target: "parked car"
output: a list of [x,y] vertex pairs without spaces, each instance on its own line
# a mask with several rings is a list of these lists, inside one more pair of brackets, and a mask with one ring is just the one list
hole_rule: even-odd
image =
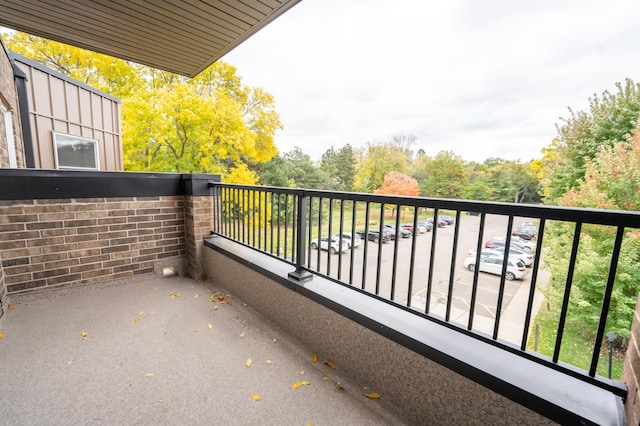
[[323,237],[318,240],[317,238],[310,241],[310,245],[312,249],[316,249],[320,248],[322,250],[328,250],[331,254],[335,254],[339,252],[343,252],[349,249],[349,245],[344,241],[340,245],[339,239],[334,237],[331,238],[327,237]]
[[[395,230],[395,225],[387,224],[384,225],[385,230],[389,232],[392,240],[395,240],[396,235]],[[399,231],[402,239],[403,238],[409,238],[412,236],[412,232],[400,226]]]
[[[446,222],[443,220],[439,218],[438,217],[437,225],[438,223],[438,227],[444,227],[446,226]],[[431,225],[433,229],[433,224],[434,220],[433,218],[429,218],[428,217],[427,222],[431,224]]]
[[532,230],[528,229],[529,228],[517,227],[519,228],[515,228],[512,232],[512,235],[517,236],[521,238],[526,240],[530,240],[534,239],[536,235],[535,234]]
[[[523,251],[527,253],[531,253],[535,252],[536,244],[530,241],[521,238],[517,236],[511,236],[511,244],[512,248],[515,248]],[[491,240],[496,241],[502,241],[502,242],[506,241],[506,236],[502,237],[495,237]]]
[[447,225],[451,225],[455,223],[455,219],[451,216],[445,215],[442,215],[438,216],[438,219],[443,220]]
[[[502,275],[502,270],[504,258],[499,256],[490,256],[481,258],[478,267],[479,271],[498,275]],[[525,265],[522,261],[509,258],[507,261],[507,268],[505,276],[506,280],[522,279],[527,273],[527,269]],[[474,256],[470,256],[465,259],[464,266],[471,271],[474,272],[476,268],[476,260]]]
[[[520,260],[527,266],[532,266],[534,259],[534,255],[530,253],[526,253],[517,249],[511,248],[509,251],[509,259],[515,259]],[[481,257],[496,256],[504,257],[504,246],[491,249],[485,249],[481,251]],[[472,249],[468,251],[468,256],[476,256],[476,249]]]
[[417,226],[418,231],[414,233],[414,227],[412,223],[410,224],[400,224],[401,228],[405,229],[412,233],[412,235],[418,233],[420,234],[428,232],[427,227],[419,224]]
[[365,230],[360,230],[356,233],[362,238],[366,237],[369,241],[373,241],[375,243],[380,243],[382,240],[382,244],[391,240],[390,234],[384,231],[381,239],[380,234],[378,229],[369,228],[368,233],[365,232]]
[[[499,237],[485,242],[485,248],[495,248],[504,247],[506,243],[506,238],[502,239],[498,239]],[[533,252],[533,250],[522,245],[517,241],[513,239],[515,237],[512,237],[510,247],[520,250],[524,252]]]
[[424,227],[426,230],[426,232],[430,232],[433,228],[433,223],[426,220],[420,220],[416,223],[418,223],[418,226]]
[[[357,234],[353,235],[349,232],[343,232],[342,235],[342,240],[348,244],[349,248],[356,248],[360,246],[361,244],[361,237]],[[340,234],[335,234],[331,237],[339,240],[340,238]]]

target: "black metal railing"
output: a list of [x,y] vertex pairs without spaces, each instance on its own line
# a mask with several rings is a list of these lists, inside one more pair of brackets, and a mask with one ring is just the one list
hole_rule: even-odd
[[[622,212],[543,206],[380,195],[212,183],[214,198],[214,234],[246,245],[292,265],[291,279],[304,280],[317,275],[491,344],[622,395],[625,387],[597,375],[597,370],[623,240],[625,232],[640,227],[640,213]],[[595,224],[611,230],[615,238],[610,254],[609,273],[603,286],[600,314],[588,368],[580,369],[562,362],[560,355],[570,303],[573,276],[584,224]],[[555,333],[555,346],[551,355],[541,355],[530,348],[530,334],[540,294],[547,285],[559,285],[549,280],[549,273],[543,268],[545,251],[545,228],[558,225],[573,227],[562,304]],[[524,221],[537,223],[537,236],[522,249],[531,251],[534,261],[521,280],[513,280],[520,273],[502,258],[494,275],[479,272],[486,240],[501,235],[503,246],[512,247],[517,243],[511,233]],[[452,217],[452,225],[442,225],[439,219],[445,213]],[[409,238],[402,238],[403,230],[412,230]],[[431,221],[433,228],[421,234]]]

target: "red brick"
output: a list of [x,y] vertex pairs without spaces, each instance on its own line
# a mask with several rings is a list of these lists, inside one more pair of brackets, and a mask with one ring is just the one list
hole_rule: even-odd
[[127,222],[131,223],[148,222],[152,220],[154,216],[148,215],[132,215],[127,218]]
[[60,229],[54,229],[44,230],[40,231],[42,239],[43,238],[45,238],[57,236],[61,236],[74,235],[76,232],[76,230],[72,228],[62,228]]
[[63,244],[65,241],[64,242],[64,237],[51,237],[47,238],[40,238],[33,240],[29,240],[27,244],[31,247],[40,246],[47,246]]
[[0,250],[6,250],[17,249],[22,248],[27,246],[26,241],[0,241]]
[[42,263],[68,259],[67,258],[67,253],[65,252],[61,252],[63,253],[56,253],[44,255],[33,256],[30,260],[34,263]]
[[78,249],[77,244],[73,243],[69,243],[67,244],[59,245],[43,246],[42,249],[42,253],[45,254],[64,252],[67,252]]
[[[123,238],[128,236],[127,231],[116,231],[114,232],[108,232],[102,233],[99,235],[99,239],[106,239],[110,240],[118,238]],[[112,242],[111,245],[115,245]]]
[[22,240],[29,239],[40,238],[40,233],[37,231],[23,231],[21,232],[15,232],[3,233],[1,237],[4,241],[17,240]]
[[[14,223],[12,224],[6,224],[0,225],[0,233],[9,232],[21,231],[25,230],[25,224],[18,223]],[[1,212],[0,215],[2,214]]]
[[80,219],[101,218],[103,218],[107,217],[107,213],[109,213],[105,210],[97,210],[95,211],[78,212],[77,211],[76,216],[79,220]]
[[59,276],[47,279],[47,285],[51,285],[49,286],[76,281],[80,280],[82,278],[82,274],[78,273],[77,274],[73,274],[69,275]]
[[38,220],[43,221],[48,221],[67,220],[71,220],[75,219],[75,213],[44,213],[38,215]]
[[157,223],[153,222],[141,222],[143,223],[138,223],[137,226],[138,229],[144,229],[155,228],[159,225]]
[[100,254],[102,255],[98,255],[83,257],[80,258],[80,262],[83,264],[94,263],[106,261],[110,259],[110,258],[109,254]]
[[77,228],[77,233],[79,234],[100,233],[108,232],[110,228],[106,225],[101,225],[103,226],[95,226],[83,227]]
[[0,215],[11,215],[15,214],[16,215],[20,214],[20,215],[24,214],[24,208],[21,206],[9,206],[7,207],[0,207]]
[[4,267],[8,267],[22,265],[29,264],[30,262],[30,258],[28,257],[24,257],[20,258],[6,259],[2,260],[2,266]]
[[7,290],[9,293],[27,290],[38,288],[46,286],[46,280],[36,280],[34,281],[30,281],[17,284],[9,285],[7,286]]
[[140,253],[140,255],[155,254],[161,253],[163,252],[163,248],[161,247],[156,247],[158,248],[143,249],[139,251]]
[[108,212],[108,216],[111,217],[123,217],[132,216],[136,214],[136,211],[133,209],[121,209],[117,210],[109,210]]
[[64,211],[67,212],[76,212],[89,211],[96,210],[96,204],[77,204],[73,203],[75,204],[65,205],[64,207]]
[[61,268],[65,267],[78,265],[80,263],[78,259],[77,258],[73,258],[73,259],[62,260],[51,262],[46,263],[45,266],[47,270],[53,270],[51,269]]
[[106,254],[120,252],[129,250],[129,246],[128,245],[124,245],[122,246],[118,246],[106,247],[102,249],[102,254]]
[[83,279],[96,277],[101,276],[109,275],[113,274],[113,270],[111,269],[98,269],[100,270],[87,271],[82,273],[82,277]]
[[12,275],[6,275],[5,278],[5,283],[8,285],[23,282],[31,281],[33,276],[29,273],[26,274]]
[[25,208],[25,213],[29,214],[34,213],[58,213],[63,211],[63,206],[58,204],[39,204],[31,206]]
[[81,227],[94,226],[98,223],[96,219],[83,219],[81,220],[68,220],[64,223],[66,227],[72,228]]
[[135,223],[128,223],[126,224],[112,225],[108,226],[110,231],[127,230],[133,230],[137,229],[137,227]]
[[102,218],[98,219],[98,225],[109,225],[126,223],[127,222],[126,217],[109,217],[105,218]]
[[33,276],[34,279],[48,279],[48,278],[57,276],[66,275],[69,273],[69,268],[59,268],[61,269],[48,270],[41,272],[34,273]]
[[78,249],[86,249],[102,247],[107,247],[108,245],[108,240],[98,240],[94,241],[90,241],[78,243],[77,246]]
[[107,268],[131,264],[131,259],[129,258],[123,258],[125,259],[120,259],[108,261],[103,263],[103,267]]
[[136,236],[149,235],[154,233],[153,229],[136,229],[128,231],[128,236]]
[[23,274],[27,274],[44,270],[45,268],[43,264],[33,264],[31,265],[24,265],[20,266],[6,267],[4,271],[7,276],[12,275],[14,276]]
[[18,248],[11,250],[4,250],[2,253],[2,259],[9,259],[27,256],[31,256],[41,254],[43,250],[39,247],[32,247],[26,248]]

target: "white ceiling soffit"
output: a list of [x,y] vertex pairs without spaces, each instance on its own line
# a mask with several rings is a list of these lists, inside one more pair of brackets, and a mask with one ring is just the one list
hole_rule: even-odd
[[297,3],[301,0],[76,0],[0,0],[0,25],[9,28],[172,72],[191,77],[195,76]]

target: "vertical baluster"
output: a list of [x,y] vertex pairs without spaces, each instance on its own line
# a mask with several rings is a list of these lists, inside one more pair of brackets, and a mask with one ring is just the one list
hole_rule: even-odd
[[538,235],[536,247],[536,251],[532,268],[532,275],[528,298],[524,324],[523,327],[523,337],[521,343],[521,350],[526,350],[529,328],[530,326],[537,281],[538,272],[540,264],[540,258],[542,250],[542,245],[545,223],[545,219],[541,219],[538,230]]
[[411,248],[410,261],[409,274],[408,281],[407,302],[407,306],[411,307],[412,299],[412,294],[414,278],[415,264],[415,260],[417,237],[419,233],[418,224],[418,206],[414,206],[413,219],[413,231]]
[[445,318],[446,322],[450,321],[450,317],[452,304],[454,283],[455,277],[455,272],[459,234],[460,214],[459,209],[456,213],[455,220],[453,242],[449,280],[447,296],[447,302]]
[[472,291],[470,301],[468,326],[467,327],[468,330],[472,330],[478,289],[479,266],[483,244],[484,231],[486,215],[483,211],[480,216],[480,223],[479,227],[477,244],[476,249],[475,267],[473,276]]

